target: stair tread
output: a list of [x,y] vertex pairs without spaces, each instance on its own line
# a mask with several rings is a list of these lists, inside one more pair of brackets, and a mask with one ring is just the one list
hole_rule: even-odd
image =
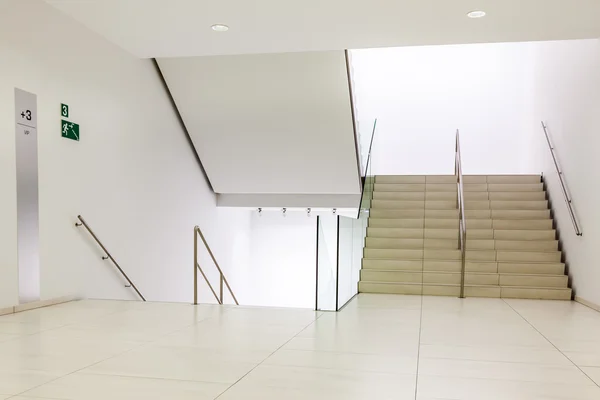
[[[497,288],[525,289],[548,290],[554,290],[571,291],[571,288],[553,287],[526,286],[493,285],[476,284],[465,284],[464,287],[474,287]],[[461,284],[439,283],[431,283],[409,282],[391,282],[369,281],[360,281],[366,283],[371,283],[385,285],[400,285],[423,286],[440,286],[459,287]]]
[[[567,277],[563,274],[535,274],[529,273],[495,272],[480,272],[466,271],[465,274],[476,275],[511,275],[539,277]],[[461,274],[461,271],[427,270],[414,270],[392,269],[369,269],[370,273],[374,271],[378,272],[409,273],[425,273],[448,274]]]

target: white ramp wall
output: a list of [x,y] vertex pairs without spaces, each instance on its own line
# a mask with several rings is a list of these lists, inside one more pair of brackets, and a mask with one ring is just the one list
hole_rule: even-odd
[[[99,248],[82,228],[74,228],[75,217],[81,213],[148,300],[191,302],[192,296],[192,261],[193,225],[200,224],[225,271],[243,252],[244,244],[229,239],[248,234],[250,214],[246,211],[216,209],[216,197],[208,187],[182,131],[151,61],[137,59],[103,39],[41,1],[3,0],[0,6],[0,169],[0,308],[16,305],[17,297],[14,100],[14,86],[38,94],[38,129],[40,208],[41,299],[71,296],[135,299],[133,291],[123,286],[123,280],[109,261],[101,261]],[[60,103],[69,104],[72,121],[81,124],[81,140],[77,142],[60,138]]]
[[[531,173],[527,150],[531,111],[531,95],[532,43],[516,43],[511,44],[494,44],[414,47],[360,50],[352,51],[358,114],[361,132],[370,133],[374,119],[378,118],[373,148],[373,166],[375,174],[454,174],[454,142],[456,128],[461,130],[464,174]],[[361,136],[367,140],[369,134]]]
[[[597,185],[600,180],[600,168],[598,164],[600,149],[600,40],[539,43],[535,47],[535,110],[532,130],[531,155],[536,162],[536,167],[544,173],[566,257],[575,295],[600,306],[600,253],[597,248],[600,241],[600,190]],[[540,120],[545,120],[549,128],[564,175],[572,195],[573,203],[583,229],[583,236],[579,237],[575,234],[552,159],[541,128]]]
[[360,199],[360,187],[346,61],[344,51],[176,58],[159,59],[159,63],[215,191],[221,194],[219,204],[224,206],[339,207],[356,207]]

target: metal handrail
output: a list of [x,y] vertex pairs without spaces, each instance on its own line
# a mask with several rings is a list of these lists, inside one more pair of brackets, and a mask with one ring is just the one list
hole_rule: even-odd
[[128,287],[132,287],[143,301],[146,301],[145,297],[144,297],[130,279],[117,262],[108,251],[89,226],[80,214],[76,217],[79,219],[80,223],[75,223],[76,227],[84,226],[97,243],[107,255],[102,257],[102,260],[110,259],[129,284]]
[[455,174],[457,181],[457,205],[459,212],[459,242],[461,254],[461,275],[460,294],[460,298],[464,298],[465,286],[465,267],[466,259],[465,261],[466,249],[466,222],[464,204],[464,196],[463,179],[461,159],[460,145],[459,130],[456,131],[455,152]]
[[547,126],[544,121],[541,121],[542,126],[554,163],[560,182],[563,193],[569,212],[575,231],[577,236],[582,236],[582,232],[580,226],[573,208],[572,199],[565,180],[563,172],[560,166],[556,155],[555,148],[552,143],[550,137]]
[[[236,305],[240,305],[221,269],[204,236],[202,232],[198,226],[194,226],[194,305],[198,305],[198,276],[197,272],[199,271],[208,285],[215,298],[219,304],[223,305],[223,285],[225,284]],[[218,297],[206,275],[198,263],[198,240],[197,242],[198,235],[199,235],[215,265],[220,275],[220,288]]]

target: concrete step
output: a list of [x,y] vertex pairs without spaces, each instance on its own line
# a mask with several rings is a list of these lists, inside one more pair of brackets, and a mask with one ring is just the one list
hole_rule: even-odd
[[435,183],[456,183],[457,179],[456,175],[378,175],[375,179],[375,183],[400,184]]
[[487,183],[487,192],[527,192],[544,191],[543,185],[540,181],[540,183],[533,183],[513,184],[509,183],[505,184],[493,183]]
[[530,263],[541,262],[560,263],[563,254],[559,251],[516,251],[494,250],[466,250],[465,259],[468,261],[492,261],[509,262]]
[[453,239],[458,238],[458,229],[435,229],[427,228],[429,229],[411,228],[377,228],[369,227],[367,230],[367,237],[378,238],[412,238],[416,239],[420,238],[431,239]]
[[[425,221],[423,217],[419,218],[404,218],[390,219],[373,217],[372,212],[368,222],[369,229],[376,228],[384,228],[407,229],[423,229]],[[458,227],[458,219],[454,225]],[[453,220],[446,220],[451,222]]]
[[369,249],[424,249],[424,239],[422,238],[418,239],[414,238],[375,238],[367,237],[365,241],[365,247]]
[[553,275],[545,274],[547,275],[531,274],[528,275],[524,274],[499,274],[499,286],[524,287],[541,287],[545,288],[549,287],[558,288],[568,288],[568,276],[562,275]]
[[387,228],[367,227],[367,238],[402,238],[415,239],[424,238],[424,228]]
[[572,296],[572,290],[569,288],[548,288],[526,287],[503,287],[501,289],[501,297],[504,298],[532,299],[555,300],[571,300]]
[[525,219],[550,219],[550,210],[481,210],[465,209],[465,216],[467,220],[472,219],[510,219],[514,220]]
[[528,220],[522,219],[501,219],[497,220],[489,219],[471,219],[467,218],[466,220],[467,232],[471,230],[487,229],[502,230],[549,230],[553,229],[553,221],[550,219],[532,219]]
[[423,209],[436,210],[457,210],[457,204],[456,200],[379,200],[373,199],[371,205],[372,209],[397,210],[419,210]]
[[483,229],[467,229],[467,240],[476,239],[486,239],[509,240],[538,241],[536,240],[554,240],[556,237],[556,233],[554,229],[542,230],[505,230]]
[[565,267],[565,263],[527,263],[507,262],[485,261],[465,261],[465,267],[466,271],[486,273],[520,274],[531,275],[564,275]]
[[[568,277],[564,275],[536,274],[509,274],[465,271],[465,285],[504,286],[519,287],[568,288]],[[390,270],[378,269],[362,269],[360,279],[364,281],[391,283],[415,283],[456,284],[460,284],[461,280],[461,271],[455,271],[404,270],[394,269]]]
[[404,260],[382,259],[377,259],[363,258],[363,269],[376,270],[390,270],[413,271],[436,271],[457,272],[461,271],[461,260]]
[[[463,178],[464,182],[470,184],[482,183],[505,184],[518,184],[541,183],[541,175],[464,175]],[[455,183],[457,179],[456,175],[377,175],[374,180],[378,183]]]
[[382,249],[364,248],[364,258],[377,259],[408,260],[445,260],[443,261],[458,260],[462,259],[460,250],[442,249]]
[[548,210],[548,200],[470,200],[465,200],[465,210]]
[[508,240],[486,239],[468,239],[466,242],[466,250],[504,250],[527,251],[547,251],[558,250],[558,240]]
[[464,175],[463,178],[465,183],[484,183],[507,184],[516,184],[541,183],[541,175]]
[[370,211],[370,218],[387,219],[402,219],[406,218],[411,219],[427,218],[436,219],[454,219],[458,220],[459,210],[443,210],[423,209],[401,210],[382,209],[372,208]]
[[457,297],[460,293],[460,285],[452,285],[430,284],[424,285],[420,283],[404,283],[400,284],[394,283],[384,283],[364,281],[359,281],[359,292],[364,293],[400,294],[413,295],[446,296],[452,296]]
[[466,202],[467,201],[483,201],[487,200],[502,201],[539,201],[546,200],[546,194],[544,191],[526,192],[486,192],[464,192]]
[[537,274],[564,275],[565,271],[565,264],[560,262],[552,263],[527,263],[505,262],[497,262],[498,273]]
[[365,247],[371,249],[458,249],[458,238],[452,239],[408,238],[379,238],[367,237],[365,241]]
[[[375,192],[450,192],[456,194],[457,190],[457,183],[379,183],[375,182],[374,189]],[[463,192],[526,192],[543,191],[543,187],[542,183],[536,184],[463,184]]]
[[[398,192],[374,191],[373,194],[373,200],[401,201],[425,201],[426,197],[426,192]],[[446,198],[442,200],[451,200],[454,198],[451,196],[450,198]]]
[[[465,293],[466,297],[490,297],[511,298],[534,299],[563,300],[571,300],[571,289],[567,288],[553,288],[519,287],[489,286],[483,285],[465,285]],[[359,292],[366,293],[398,294],[415,295],[429,295],[452,296],[457,297],[460,293],[460,285],[455,285],[408,283],[384,283],[365,281],[359,282]]]
[[373,195],[374,200],[403,201],[452,201],[456,204],[458,194],[450,192],[407,192],[379,191],[375,191]]

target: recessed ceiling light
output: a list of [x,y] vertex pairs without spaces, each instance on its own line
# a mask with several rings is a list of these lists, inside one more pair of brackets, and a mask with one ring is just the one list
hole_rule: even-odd
[[215,24],[211,26],[212,30],[219,32],[225,32],[229,30],[229,28],[227,25],[221,24]]
[[471,18],[475,19],[477,18],[481,18],[487,15],[485,11],[478,10],[476,11],[472,11],[467,14],[468,17]]

